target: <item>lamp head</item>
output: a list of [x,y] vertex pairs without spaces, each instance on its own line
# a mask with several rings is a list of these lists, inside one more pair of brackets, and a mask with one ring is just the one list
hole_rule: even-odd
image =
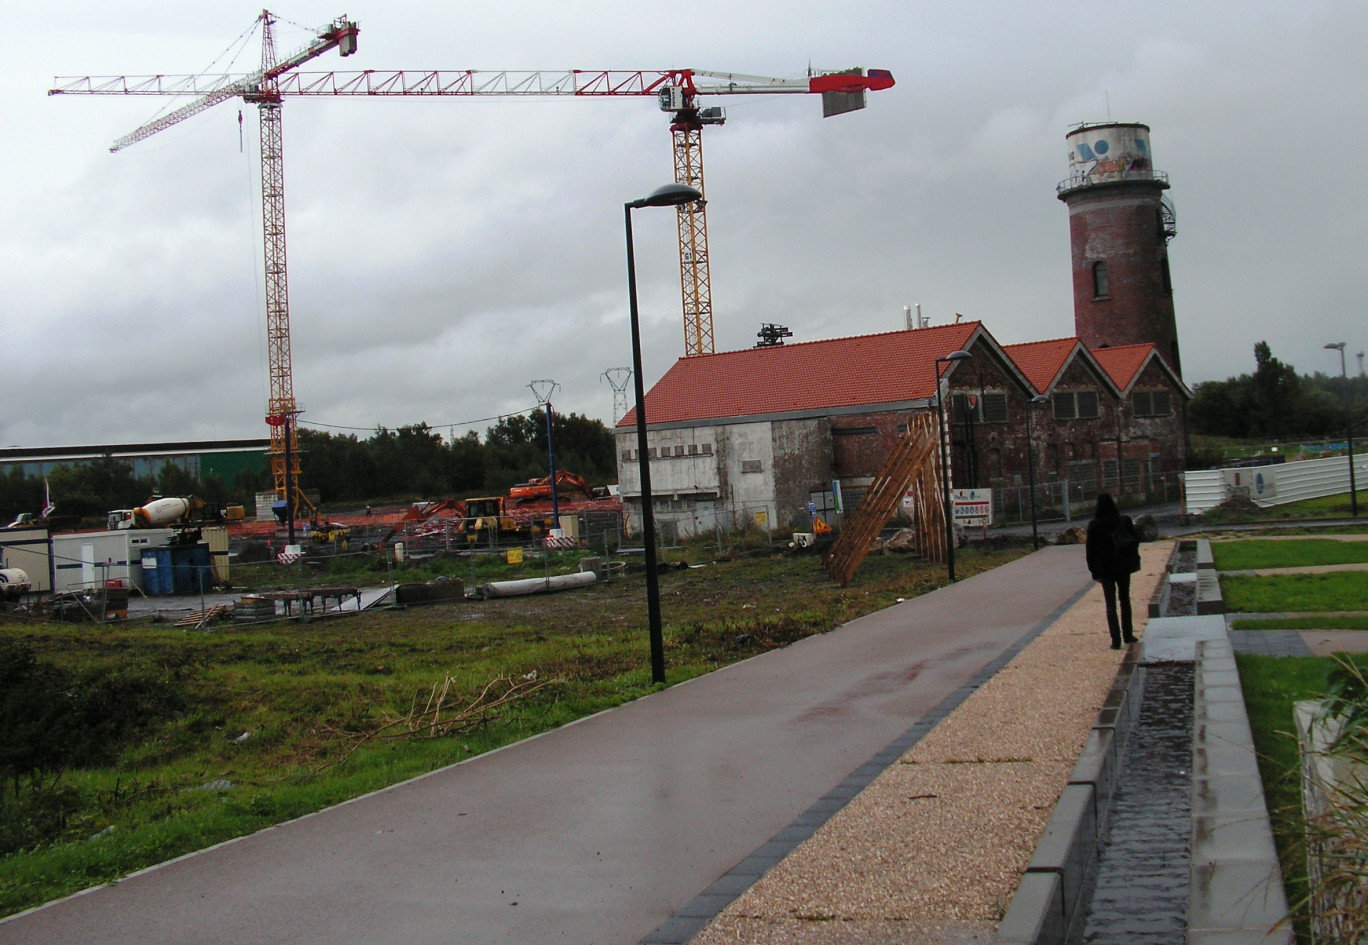
[[1030,404],[1042,404],[1048,402],[1049,398],[1046,394],[1038,394],[1031,398]]
[[702,199],[702,193],[696,188],[681,183],[671,183],[658,188],[646,197],[629,202],[627,206],[633,209],[646,207],[677,206]]
[[1338,350],[1342,353],[1346,346],[1346,342],[1338,342],[1336,343],[1328,343],[1324,345],[1324,348],[1328,350]]

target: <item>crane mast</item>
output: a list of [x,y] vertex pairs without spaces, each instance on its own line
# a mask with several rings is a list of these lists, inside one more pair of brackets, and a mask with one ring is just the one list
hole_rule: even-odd
[[687,86],[666,86],[659,93],[661,109],[674,114],[671,126],[675,181],[697,189],[705,198],[678,206],[677,222],[685,350],[685,358],[714,353],[713,327],[706,210],[702,131],[705,124],[722,124],[726,119],[722,108],[699,108],[695,86],[690,80]]
[[291,343],[289,317],[284,188],[284,166],[281,112],[282,100],[273,74],[276,64],[271,18],[263,13],[262,80],[257,90],[244,96],[246,102],[258,104],[264,253],[264,280],[270,385],[267,418],[271,436],[271,465],[275,493],[287,503],[287,513],[293,518],[303,505],[312,505],[298,486],[300,466],[296,429],[298,407],[293,394]]

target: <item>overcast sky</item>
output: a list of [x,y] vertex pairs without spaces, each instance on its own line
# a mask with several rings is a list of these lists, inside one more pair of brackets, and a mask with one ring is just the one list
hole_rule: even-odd
[[[898,329],[910,304],[936,323],[974,317],[1005,344],[1073,335],[1068,218],[1054,188],[1068,173],[1064,135],[1079,121],[1149,123],[1156,168],[1170,175],[1179,231],[1170,248],[1180,342],[1189,384],[1251,371],[1257,340],[1302,372],[1340,370],[1325,342],[1347,340],[1351,373],[1368,339],[1364,284],[1368,187],[1359,159],[1368,152],[1368,4],[1325,0],[1123,4],[789,0],[489,4],[355,0],[344,7],[302,0],[278,12],[277,49],[284,55],[343,12],[361,25],[357,55],[327,54],[304,69],[699,69],[787,77],[854,66],[890,69],[898,82],[859,112],[823,120],[818,96],[717,97],[729,120],[704,134],[716,349],[751,347],[763,322],[788,325],[796,342]],[[286,100],[284,126],[294,390],[306,423],[358,432],[422,422],[454,433],[535,404],[529,381],[557,380],[556,408],[613,421],[613,395],[603,371],[630,364],[622,204],[673,179],[668,120],[652,100],[382,99]],[[0,137],[0,335],[3,339],[0,447],[264,436],[267,391],[256,108],[232,99],[115,155],[106,148],[177,99],[46,96],[54,76],[198,73],[235,48],[260,11],[258,3],[70,2],[8,6],[0,47],[5,132]],[[648,386],[684,353],[673,211],[644,209],[634,214]],[[251,37],[232,71],[259,67],[259,38]]]

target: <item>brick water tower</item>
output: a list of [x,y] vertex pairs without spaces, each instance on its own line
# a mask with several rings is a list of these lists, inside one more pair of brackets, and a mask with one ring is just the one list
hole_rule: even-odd
[[1089,348],[1153,343],[1162,357],[1181,377],[1181,368],[1167,247],[1176,230],[1173,206],[1164,193],[1170,187],[1166,175],[1153,169],[1148,126],[1136,123],[1081,124],[1066,136],[1069,149],[1069,178],[1058,185],[1058,197],[1069,207],[1076,334]]

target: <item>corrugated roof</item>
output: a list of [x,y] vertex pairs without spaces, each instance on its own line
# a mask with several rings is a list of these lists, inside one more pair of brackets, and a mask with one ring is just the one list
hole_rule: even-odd
[[[982,323],[973,322],[752,349],[679,359],[646,396],[646,416],[650,424],[809,411],[920,400],[933,396],[935,359],[968,345]],[[635,409],[619,422],[619,427],[635,424]]]
[[1003,346],[1003,350],[1016,364],[1032,385],[1038,394],[1047,391],[1066,366],[1070,358],[1081,343],[1076,337],[1070,337]]

